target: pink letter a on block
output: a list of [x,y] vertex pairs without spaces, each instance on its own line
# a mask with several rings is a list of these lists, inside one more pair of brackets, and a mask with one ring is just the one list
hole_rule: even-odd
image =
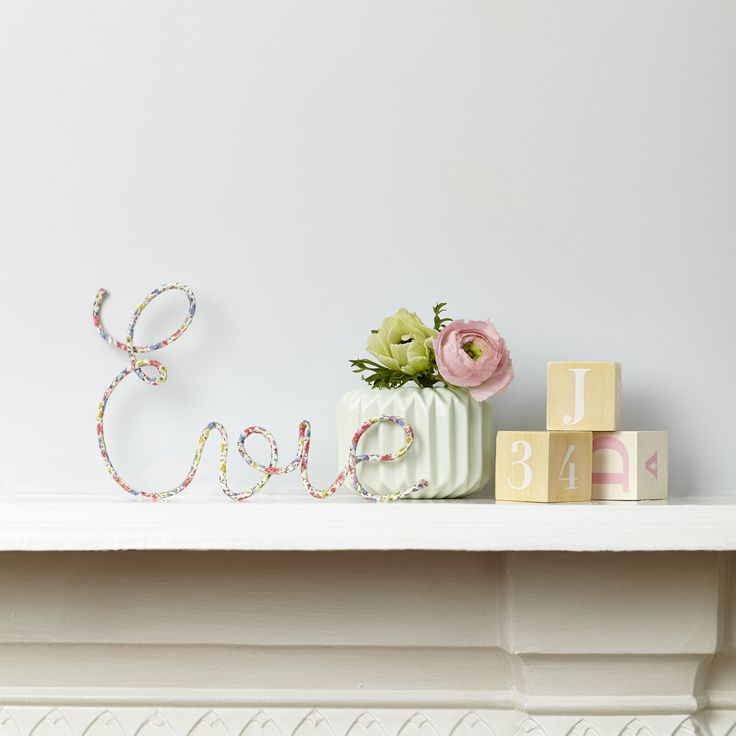
[[592,448],[593,454],[597,451],[606,449],[615,451],[621,456],[622,462],[622,469],[620,473],[610,472],[592,472],[592,485],[621,484],[623,492],[628,493],[630,489],[629,482],[629,474],[630,464],[628,450],[624,443],[620,439],[609,436],[603,436],[597,437],[593,440]]

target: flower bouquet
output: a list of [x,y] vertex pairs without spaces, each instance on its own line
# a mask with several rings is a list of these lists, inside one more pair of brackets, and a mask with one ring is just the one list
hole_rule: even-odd
[[[411,452],[398,463],[366,464],[360,475],[379,493],[403,485],[410,476],[428,478],[429,486],[413,498],[451,498],[469,495],[483,488],[489,481],[492,469],[492,419],[489,398],[504,392],[514,377],[512,361],[504,340],[490,321],[453,320],[444,316],[446,303],[434,306],[432,326],[425,324],[418,315],[404,308],[384,320],[378,329],[370,332],[366,349],[375,359],[355,359],[350,361],[353,369],[371,387],[348,392],[339,400],[337,414],[339,448],[349,445],[352,429],[366,417],[385,414],[402,416],[413,426],[416,438]],[[361,452],[371,453],[396,443],[392,427],[384,426],[367,438]]]

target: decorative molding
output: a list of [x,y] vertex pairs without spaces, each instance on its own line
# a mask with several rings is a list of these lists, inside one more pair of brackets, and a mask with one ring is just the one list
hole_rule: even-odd
[[214,711],[210,710],[199,720],[189,732],[189,736],[230,736],[229,731],[219,716]]
[[250,720],[241,731],[240,736],[282,736],[282,733],[274,721],[263,711],[259,711]]
[[0,709],[0,736],[20,736],[20,733],[16,724],[12,717],[7,712],[5,709]]
[[455,726],[449,736],[495,736],[493,729],[489,726],[487,722],[472,710],[464,716]]
[[573,726],[568,732],[567,736],[600,736],[597,730],[592,726],[583,718],[573,725]]
[[363,712],[352,724],[348,730],[346,736],[386,736],[385,732],[380,723],[370,712]]
[[300,723],[294,731],[293,736],[334,736],[333,732],[326,718],[316,709],[310,712]]
[[84,732],[83,736],[126,736],[125,732],[119,722],[109,710],[105,710],[90,724]]
[[430,719],[423,712],[417,712],[410,717],[398,732],[398,736],[438,736],[437,730]]
[[408,736],[599,736],[736,736],[736,711],[705,710],[696,714],[664,715],[631,716],[598,714],[594,717],[558,713],[532,717],[522,712],[505,709],[461,710],[438,708],[428,713],[409,709],[379,708],[370,711],[340,707],[303,710],[285,707],[254,711],[246,708],[195,709],[184,705],[153,710],[112,704],[103,710],[82,706],[51,708],[20,705],[0,708],[0,736]]
[[621,732],[620,736],[655,736],[650,729],[637,718],[635,718],[627,724]]
[[548,736],[544,730],[536,720],[528,716],[519,726],[517,730],[517,736]]
[[177,736],[176,731],[160,710],[157,710],[148,720],[144,722],[136,732],[136,736]]
[[30,733],[33,736],[73,736],[73,732],[65,718],[58,709],[54,709],[41,718]]
[[691,718],[687,718],[673,731],[673,736],[704,736],[703,732],[697,723]]

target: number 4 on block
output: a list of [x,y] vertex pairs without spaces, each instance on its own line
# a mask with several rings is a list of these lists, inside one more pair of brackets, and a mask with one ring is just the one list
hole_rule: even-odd
[[592,432],[522,431],[498,431],[496,445],[496,499],[504,501],[559,502],[582,502],[591,500]]

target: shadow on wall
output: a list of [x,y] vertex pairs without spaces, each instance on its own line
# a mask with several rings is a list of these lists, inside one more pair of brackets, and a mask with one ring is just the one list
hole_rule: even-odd
[[634,388],[628,390],[625,385],[621,395],[622,428],[628,430],[662,430],[668,432],[669,457],[669,495],[681,495],[691,493],[697,488],[687,452],[680,452],[679,434],[672,421],[673,411],[663,395],[650,387]]
[[509,397],[503,396],[492,400],[494,433],[499,430],[544,430],[546,426],[546,386],[538,387],[531,390],[524,390],[520,387],[514,387],[513,393],[509,392]]

